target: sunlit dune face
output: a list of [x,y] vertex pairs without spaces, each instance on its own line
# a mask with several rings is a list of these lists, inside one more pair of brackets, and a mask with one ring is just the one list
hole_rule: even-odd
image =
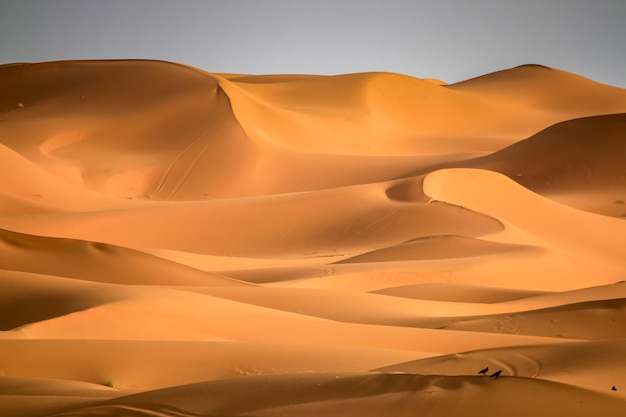
[[619,415],[626,407],[625,313],[626,285],[626,91],[552,68],[525,65],[457,83],[378,72],[334,76],[215,74],[178,64],[150,61],[73,61],[0,66],[0,414],[9,416],[208,415],[477,416],[495,410],[510,416]]

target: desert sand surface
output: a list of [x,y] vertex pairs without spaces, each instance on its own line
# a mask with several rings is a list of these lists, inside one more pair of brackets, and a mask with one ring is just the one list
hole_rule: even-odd
[[454,84],[390,73],[365,73],[331,76],[218,74],[175,63],[137,60],[21,63],[0,65],[0,413],[4,417],[101,416],[426,416],[622,416],[626,415],[626,91],[561,70],[535,65],[515,67]]

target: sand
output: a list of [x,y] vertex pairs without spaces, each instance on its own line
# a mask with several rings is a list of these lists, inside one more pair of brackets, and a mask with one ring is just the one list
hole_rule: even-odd
[[364,73],[333,76],[216,74],[175,63],[137,60],[19,63],[0,66],[0,415],[9,417],[98,416],[477,416],[495,412],[511,416],[623,416],[626,405],[626,91],[558,69],[526,64],[454,84],[390,73]]

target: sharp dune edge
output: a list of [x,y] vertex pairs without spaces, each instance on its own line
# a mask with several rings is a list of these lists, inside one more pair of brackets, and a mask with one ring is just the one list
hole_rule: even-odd
[[519,66],[454,84],[389,73],[365,73],[334,76],[214,74],[175,63],[125,60],[0,65],[0,372],[0,414],[7,417],[98,416],[478,416],[493,412],[511,416],[624,416],[626,406],[626,91],[559,70],[536,65]]

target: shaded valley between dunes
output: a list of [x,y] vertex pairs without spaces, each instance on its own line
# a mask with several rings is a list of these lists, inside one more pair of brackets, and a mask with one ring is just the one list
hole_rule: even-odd
[[0,66],[0,374],[0,415],[8,417],[98,416],[478,416],[494,410],[510,416],[622,416],[626,409],[626,108],[626,90],[599,83],[562,70],[535,65],[515,67],[454,84],[390,73],[363,73],[332,76],[218,74],[175,63],[141,60],[17,63]]

